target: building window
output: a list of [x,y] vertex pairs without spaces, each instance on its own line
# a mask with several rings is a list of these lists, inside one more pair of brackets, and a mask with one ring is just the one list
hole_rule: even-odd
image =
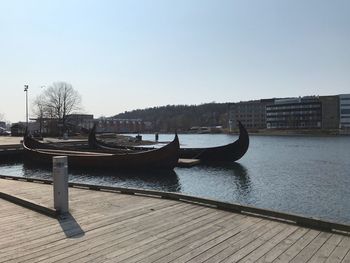
[[350,109],[342,109],[341,112],[341,114],[350,114]]

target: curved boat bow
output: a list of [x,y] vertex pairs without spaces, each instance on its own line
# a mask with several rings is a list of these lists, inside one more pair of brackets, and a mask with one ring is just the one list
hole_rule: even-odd
[[[180,148],[180,158],[195,159],[200,159],[203,163],[218,162],[231,162],[236,161],[243,157],[247,151],[249,147],[249,136],[247,131],[240,121],[238,121],[239,131],[239,138],[235,141],[229,144],[221,146],[204,148]],[[95,132],[97,127],[95,125],[91,130],[89,134],[89,147],[97,149],[105,150],[109,152],[114,150],[114,151],[122,149],[128,149],[136,151],[141,151],[153,149],[153,148],[142,147],[112,146],[97,140]]]

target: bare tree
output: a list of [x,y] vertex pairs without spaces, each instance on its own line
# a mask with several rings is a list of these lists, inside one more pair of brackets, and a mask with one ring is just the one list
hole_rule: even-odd
[[73,88],[71,84],[64,82],[55,82],[50,86],[40,95],[35,99],[34,103],[35,115],[40,119],[47,117],[57,120],[60,127],[61,133],[66,130],[66,126],[67,116],[81,109],[81,97],[79,93],[75,90]]
[[49,117],[48,111],[47,111],[45,98],[43,94],[39,95],[34,99],[33,104],[32,110],[34,115],[36,116],[37,120],[39,120],[39,128],[40,134],[42,133],[43,123],[43,121],[45,117]]
[[5,129],[9,128],[10,123],[5,119],[5,114],[1,113],[0,114],[0,135],[3,131],[3,129]]

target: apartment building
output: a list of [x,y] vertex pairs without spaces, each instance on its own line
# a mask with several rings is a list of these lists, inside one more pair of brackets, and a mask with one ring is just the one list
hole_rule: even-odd
[[339,106],[339,98],[338,94],[333,96],[320,96],[319,99],[321,103],[322,111],[322,129],[338,129],[339,127],[339,111],[340,113]]
[[229,125],[231,130],[237,128],[237,120],[240,120],[244,126],[248,129],[266,129],[266,106],[274,102],[274,99],[260,99],[262,100],[243,101],[243,102],[234,103],[230,106],[229,121]]
[[266,106],[266,125],[268,129],[310,129],[321,128],[322,120],[322,109],[321,102],[318,97],[312,97],[287,98],[285,99],[276,99],[273,104]]
[[350,94],[343,94],[339,95],[339,102],[340,120],[339,127],[342,129],[350,129]]
[[97,128],[96,131],[99,132],[104,132],[123,133],[135,133],[139,132],[144,131],[146,126],[144,122],[140,119],[119,119],[115,118],[111,117],[113,118],[100,118],[96,120],[95,120],[97,124]]

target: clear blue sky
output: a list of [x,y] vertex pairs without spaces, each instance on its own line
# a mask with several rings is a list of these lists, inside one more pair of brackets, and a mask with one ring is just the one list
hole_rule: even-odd
[[57,81],[68,81],[82,96],[83,105],[86,113],[92,113],[97,117],[103,115],[108,116],[128,110],[171,104],[198,104],[208,102],[230,102],[260,98],[350,93],[350,0],[228,0],[157,0],[131,1],[80,0],[58,1],[2,0],[0,8],[0,83],[1,94],[0,113],[5,114],[6,119],[13,122],[25,119],[25,96],[22,85],[29,84],[30,100],[42,91],[41,86]]

